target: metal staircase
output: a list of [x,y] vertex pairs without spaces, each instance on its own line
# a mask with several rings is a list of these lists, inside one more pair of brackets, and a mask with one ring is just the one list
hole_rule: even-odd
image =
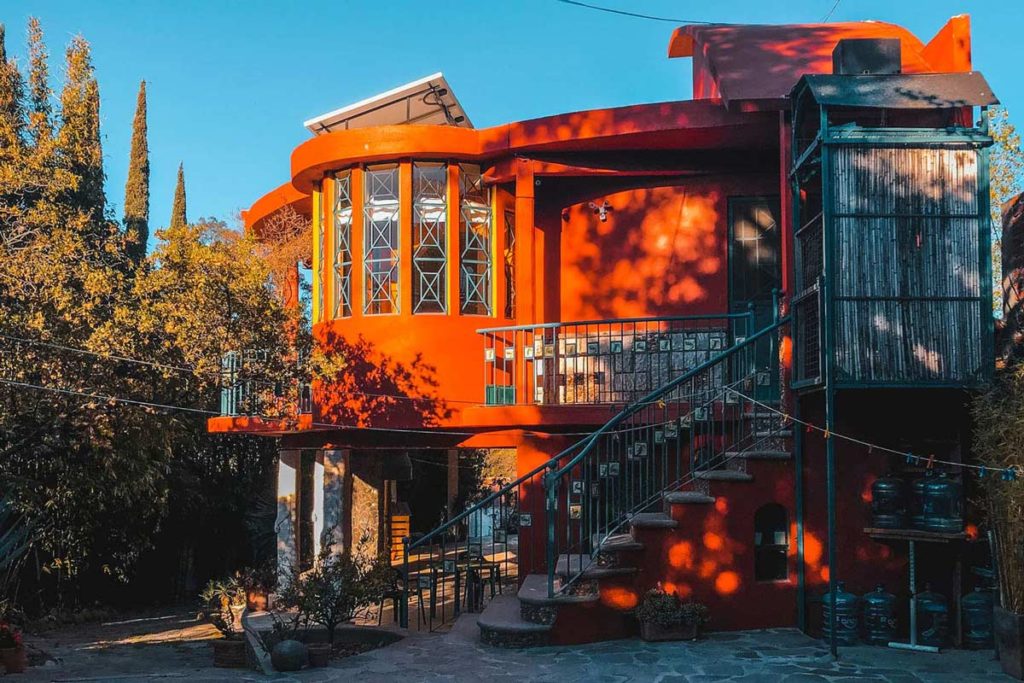
[[[677,523],[665,512],[673,505],[704,505],[714,502],[710,488],[717,482],[743,482],[753,478],[746,468],[749,460],[787,458],[789,430],[778,418],[762,388],[771,386],[778,332],[789,318],[776,321],[630,404],[598,429],[418,540],[406,542],[403,625],[412,617],[432,630],[452,620],[464,609],[483,610],[478,622],[483,640],[493,645],[520,646],[545,643],[560,607],[597,601],[600,580],[624,579],[636,573],[636,566],[628,561],[630,554],[644,551],[637,529],[672,529]],[[494,532],[486,538],[473,537],[473,518],[481,514],[495,519]],[[472,533],[461,539],[455,531],[466,524]],[[768,357],[774,360],[762,368],[756,359]],[[524,577],[514,596],[511,590]]]

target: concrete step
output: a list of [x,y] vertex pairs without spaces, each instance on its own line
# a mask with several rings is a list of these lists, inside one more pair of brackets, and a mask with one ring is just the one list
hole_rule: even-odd
[[[530,574],[526,578],[519,590],[517,597],[522,604],[532,605],[540,607],[557,607],[557,605],[586,603],[598,601],[600,596],[596,593],[589,593],[580,595],[568,594],[558,594],[549,598],[547,578],[546,574]],[[556,579],[557,583],[556,590],[561,582]]]
[[792,438],[794,432],[790,429],[783,429],[779,430],[773,430],[755,431],[753,434],[754,438],[774,438],[787,439]]
[[674,528],[678,526],[678,522],[674,520],[665,513],[638,513],[630,517],[630,524],[631,528]]
[[664,500],[670,504],[709,504],[715,502],[716,498],[696,491],[674,491],[664,494]]
[[714,481],[748,482],[753,480],[753,476],[748,473],[735,470],[701,470],[694,473],[694,478],[703,480]]
[[574,554],[564,554],[559,557],[556,564],[555,574],[560,577],[574,577],[582,571],[581,578],[584,580],[633,575],[638,571],[636,567],[626,566],[620,566],[608,567],[598,566],[596,562],[592,562],[589,554]]
[[499,595],[490,601],[477,619],[481,640],[486,644],[498,647],[510,648],[531,647],[547,645],[552,624],[541,624],[525,621],[520,612],[520,602],[516,597],[509,595]]
[[[604,539],[604,542],[600,544],[600,551],[605,552],[636,551],[644,550],[644,544],[636,540],[629,533],[613,534]],[[595,537],[594,543],[595,547],[600,539]]]
[[733,458],[769,460],[786,460],[791,459],[792,455],[789,451],[785,451],[768,449],[750,449],[745,451],[735,452],[725,452],[726,459]]

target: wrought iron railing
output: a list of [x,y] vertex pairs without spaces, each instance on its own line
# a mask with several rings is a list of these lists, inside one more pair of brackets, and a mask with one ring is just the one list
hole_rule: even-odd
[[[632,403],[587,438],[583,446],[570,459],[550,464],[544,479],[547,523],[546,564],[549,597],[569,590],[600,557],[602,548],[628,527],[631,516],[654,509],[662,510],[664,493],[690,487],[706,493],[707,482],[700,473],[734,465],[745,470],[744,452],[775,437],[781,425],[757,409],[766,400],[757,389],[772,386],[772,375],[778,371],[774,348],[778,330],[789,318],[775,322]],[[758,353],[761,343],[772,346],[771,354]]]
[[753,307],[748,312],[700,316],[675,316],[565,322],[479,329],[484,341],[484,366],[485,404],[492,405],[537,404],[625,404],[631,402],[720,353],[754,331]]
[[[402,624],[407,627],[411,617],[431,630],[450,622],[464,610],[479,611],[489,595],[517,586],[519,578],[532,573],[547,573],[549,596],[568,589],[596,559],[604,547],[634,514],[661,503],[664,492],[699,485],[698,472],[744,461],[737,454],[776,436],[779,425],[753,408],[767,400],[762,390],[779,386],[771,380],[778,369],[775,348],[779,328],[789,320],[776,321],[750,336],[737,336],[737,342],[628,405],[606,424],[581,438],[558,454],[489,495],[422,537],[404,540]],[[556,581],[560,565],[565,578]]]
[[287,414],[312,413],[312,399],[310,382],[297,380],[267,381],[265,369],[271,360],[270,352],[263,349],[246,349],[248,350],[226,352],[221,358],[221,389],[220,412],[222,416],[270,416],[277,417]]

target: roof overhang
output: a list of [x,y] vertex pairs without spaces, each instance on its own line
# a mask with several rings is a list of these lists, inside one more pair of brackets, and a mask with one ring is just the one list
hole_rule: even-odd
[[991,88],[980,72],[926,74],[854,75],[807,75],[802,80],[814,100],[820,105],[893,109],[948,109],[958,107],[996,105],[998,101]]

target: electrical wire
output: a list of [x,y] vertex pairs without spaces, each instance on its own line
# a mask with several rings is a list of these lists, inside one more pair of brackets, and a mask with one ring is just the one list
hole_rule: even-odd
[[575,0],[555,0],[561,3],[603,12],[630,17],[677,24],[692,24],[715,25],[723,22],[714,22],[673,18],[650,15],[611,8],[586,3]]
[[870,454],[875,450],[912,459],[916,462],[924,461],[930,469],[935,464],[938,464],[978,471],[980,477],[990,471],[1014,472],[1014,476],[1021,474],[1017,465],[1004,469],[938,459],[933,456],[922,456],[911,453],[890,448],[854,437],[833,431],[802,419],[798,419],[774,407],[745,395],[736,390],[735,393],[753,404],[764,408],[770,412],[780,415],[786,420],[802,426],[810,430],[823,433],[826,439],[831,438],[836,438],[867,447]]
[[820,23],[824,23],[828,22],[830,18],[842,0],[835,0],[835,1],[831,8],[824,17]]
[[196,369],[192,367],[170,365],[113,354],[96,352],[84,349],[47,342],[22,338],[4,334],[0,334],[0,338],[18,342],[93,356],[101,358],[145,365],[165,369],[196,374]]

